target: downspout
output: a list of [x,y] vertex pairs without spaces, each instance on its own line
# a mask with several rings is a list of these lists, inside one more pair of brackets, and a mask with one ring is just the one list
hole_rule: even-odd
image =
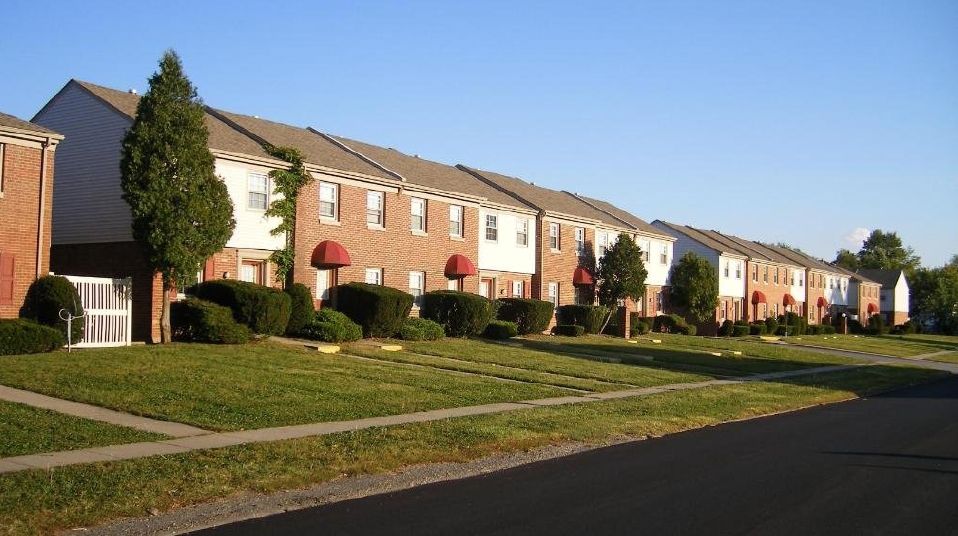
[[52,139],[48,137],[41,144],[41,164],[40,177],[38,222],[36,260],[36,277],[39,278],[43,275],[41,269],[42,263],[43,225],[44,220],[46,180],[47,178],[47,153]]

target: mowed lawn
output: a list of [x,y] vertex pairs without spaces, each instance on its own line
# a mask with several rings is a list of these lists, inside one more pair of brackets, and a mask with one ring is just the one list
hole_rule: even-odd
[[862,335],[837,335],[827,336],[805,335],[799,337],[786,339],[788,343],[796,346],[809,345],[901,357],[908,357],[950,350],[958,351],[958,337],[951,336],[917,335],[893,335],[874,336]]
[[435,409],[568,395],[569,391],[545,385],[509,382],[472,375],[457,375],[444,371],[360,360],[271,343],[234,346],[183,344],[114,348],[24,356],[0,356],[0,384],[159,419],[185,423],[212,430],[236,430],[318,422],[346,420]]
[[111,445],[115,444],[168,439],[166,436],[70,416],[47,410],[10,402],[0,401],[0,458],[6,457]]

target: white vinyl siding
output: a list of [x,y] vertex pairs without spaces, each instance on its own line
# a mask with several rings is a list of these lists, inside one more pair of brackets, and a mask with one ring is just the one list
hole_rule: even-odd
[[459,238],[463,237],[463,206],[451,205],[449,208],[449,232],[450,236]]
[[366,214],[367,226],[380,227],[384,227],[384,193],[377,191],[367,191]]
[[320,202],[319,213],[320,217],[333,220],[338,220],[339,188],[337,184],[325,182],[319,182],[319,190]]
[[365,271],[365,282],[369,284],[379,285],[383,285],[383,272],[382,268],[367,268]]
[[412,231],[425,232],[426,228],[426,200],[419,198],[411,198],[411,213],[410,228]]
[[249,172],[247,183],[248,195],[247,208],[255,210],[266,210],[268,205],[269,189],[269,180],[266,174],[254,172]]

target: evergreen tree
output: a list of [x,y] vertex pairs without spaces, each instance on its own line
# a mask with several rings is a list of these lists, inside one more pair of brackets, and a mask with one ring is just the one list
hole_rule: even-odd
[[122,141],[121,184],[124,199],[131,208],[133,238],[141,246],[148,266],[162,277],[163,299],[160,325],[163,344],[170,342],[169,305],[171,289],[178,281],[182,285],[192,281],[203,262],[224,247],[235,226],[232,203],[225,185],[214,173],[214,158],[208,148],[209,133],[204,121],[204,109],[195,89],[184,73],[179,57],[172,50],[165,53],[159,63],[159,69],[149,80],[149,89],[139,101],[134,122]]
[[600,333],[604,330],[616,308],[619,300],[629,298],[636,302],[645,295],[645,282],[648,274],[642,259],[643,252],[630,236],[622,234],[613,245],[609,247],[601,260],[597,275],[599,279],[598,297],[600,304],[609,308],[609,313]]
[[685,308],[693,319],[698,322],[703,322],[714,317],[718,302],[719,284],[718,275],[714,267],[704,258],[688,250],[671,271],[670,277],[671,285],[671,292],[670,297],[673,304]]

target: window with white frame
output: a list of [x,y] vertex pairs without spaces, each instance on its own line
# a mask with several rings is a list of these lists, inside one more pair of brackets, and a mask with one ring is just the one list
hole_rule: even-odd
[[735,278],[737,279],[741,279],[742,277],[742,265],[741,261],[736,263],[735,274]]
[[451,279],[447,280],[447,290],[460,290],[461,285],[460,284],[462,280],[460,279]]
[[666,244],[662,244],[660,250],[660,264],[664,265],[668,264],[668,251],[667,246]]
[[486,215],[485,230],[485,239],[488,241],[497,241],[498,235],[498,224],[497,215],[488,214]]
[[517,219],[517,225],[516,244],[520,246],[528,246],[528,238],[529,220],[525,219]]
[[834,289],[834,282],[833,278],[830,278],[828,279],[829,289]]
[[513,297],[517,297],[521,298],[524,297],[524,284],[522,280],[513,281]]
[[598,255],[600,261],[607,251],[609,246],[609,234],[604,232],[597,232]]
[[845,291],[847,290],[847,280],[843,280],[841,283],[842,287],[842,290]]
[[366,216],[367,224],[369,225],[382,227],[384,219],[384,193],[377,191],[367,191]]
[[753,282],[757,282],[758,280],[758,266],[753,264],[752,277]]
[[795,272],[794,270],[790,270],[789,273],[790,281],[790,285],[794,286],[795,284],[796,279],[795,278]]
[[409,292],[414,298],[414,305],[418,307],[422,306],[422,296],[424,292],[425,284],[425,272],[409,272]]
[[319,182],[319,214],[321,218],[336,220],[338,219],[338,203],[339,185],[334,183]]
[[463,207],[456,205],[450,205],[449,210],[449,232],[450,236],[459,238],[463,237]]
[[773,275],[773,283],[777,285],[778,283],[779,285],[779,270],[780,269],[776,268]]
[[316,298],[323,300],[329,300],[329,290],[331,286],[330,270],[317,270],[316,289]]
[[646,263],[650,262],[651,254],[650,255],[651,246],[651,242],[644,240],[640,242],[640,248],[642,252],[642,257],[644,262]]
[[724,268],[724,272],[723,274],[726,279],[730,277],[730,262],[726,260]]
[[558,308],[558,283],[553,282],[549,282],[547,287],[548,289],[548,301],[554,305],[554,308]]
[[256,210],[267,210],[269,192],[268,190],[269,180],[267,175],[262,173],[248,172],[248,208]]
[[410,229],[413,231],[425,232],[426,228],[426,200],[419,198],[411,198],[411,212]]
[[560,242],[560,227],[559,223],[553,222],[549,224],[549,232],[550,248],[553,250],[559,250],[561,245]]
[[365,282],[369,284],[379,285],[383,284],[383,268],[367,268],[365,271]]
[[799,271],[798,274],[798,286],[803,288],[804,284],[804,272]]
[[767,284],[769,282],[768,273],[769,271],[768,266],[764,266],[763,269],[763,282]]
[[655,302],[656,312],[662,311],[663,309],[663,293],[660,291],[655,293]]
[[585,239],[585,228],[575,227],[575,248],[577,255],[581,255],[585,249],[584,243]]

